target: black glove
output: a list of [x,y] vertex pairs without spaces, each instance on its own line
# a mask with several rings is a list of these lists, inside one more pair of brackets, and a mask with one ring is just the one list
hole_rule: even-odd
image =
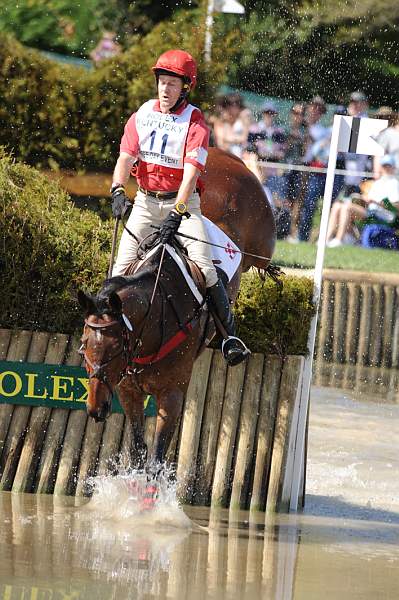
[[111,207],[112,209],[112,213],[115,218],[121,218],[125,216],[125,215],[132,206],[132,205],[129,199],[126,195],[125,190],[123,186],[118,184],[119,185],[111,187],[111,193],[112,203]]
[[174,236],[177,232],[182,220],[182,215],[175,212],[171,211],[161,224],[160,227],[160,238],[162,243],[171,243]]

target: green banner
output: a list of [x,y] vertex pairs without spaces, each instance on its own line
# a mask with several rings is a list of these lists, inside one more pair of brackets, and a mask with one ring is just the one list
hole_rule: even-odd
[[[0,403],[16,404],[21,405],[57,407],[69,409],[86,409],[85,403],[87,398],[89,381],[85,369],[81,367],[40,363],[32,363],[5,361],[0,361]],[[144,402],[145,416],[157,416],[156,405],[153,396],[147,396]],[[112,402],[112,412],[123,412],[115,393]]]

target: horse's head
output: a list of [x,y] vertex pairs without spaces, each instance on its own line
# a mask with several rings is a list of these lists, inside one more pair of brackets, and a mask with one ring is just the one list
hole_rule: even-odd
[[85,312],[85,324],[82,338],[81,352],[85,360],[85,364],[89,377],[89,390],[87,402],[87,413],[97,421],[104,421],[111,411],[113,391],[125,374],[128,366],[129,356],[129,330],[125,319],[122,312],[122,304],[121,300],[116,292],[111,292],[108,298],[99,299],[79,291],[78,300]]

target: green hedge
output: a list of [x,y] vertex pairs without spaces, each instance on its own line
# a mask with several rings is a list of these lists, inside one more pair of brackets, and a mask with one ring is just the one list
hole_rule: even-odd
[[[2,299],[0,307],[0,327],[12,329],[16,328],[71,333],[82,328],[82,315],[76,300],[76,291],[81,288],[95,292],[99,290],[107,270],[112,236],[113,224],[111,219],[103,221],[92,212],[75,208],[68,195],[33,168],[13,161],[2,151],[0,155],[0,239],[1,245]],[[312,288],[311,281],[305,278],[283,277],[281,287],[270,280],[263,281],[255,274],[244,275],[236,310],[239,331],[252,351],[291,354],[305,353],[308,328],[313,311],[311,302]]]
[[91,71],[71,66],[61,66],[45,58],[36,51],[28,50],[9,36],[2,35],[0,42],[0,142],[19,159],[40,168],[69,168],[78,171],[109,171],[114,166],[124,125],[131,114],[146,100],[155,96],[154,78],[150,68],[160,53],[172,47],[184,48],[199,59],[199,83],[191,98],[193,102],[207,108],[212,101],[217,86],[224,81],[227,63],[232,51],[232,45],[227,38],[223,56],[215,56],[212,65],[206,67],[200,59],[203,49],[204,25],[198,25],[195,11],[183,12],[178,15],[178,22],[173,28],[168,24],[160,24],[128,50]]
[[75,208],[67,194],[31,167],[11,161],[3,152],[0,156],[0,226],[2,289],[2,298],[0,306],[0,326],[7,328],[20,328],[58,332],[71,332],[82,323],[76,299],[76,289],[87,285],[99,288],[106,272],[112,232],[112,222],[103,222],[92,212]]

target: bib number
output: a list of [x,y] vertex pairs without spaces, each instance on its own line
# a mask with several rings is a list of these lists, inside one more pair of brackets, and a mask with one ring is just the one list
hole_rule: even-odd
[[[164,134],[161,139],[162,143],[160,153],[165,155],[165,151],[168,139],[168,134]],[[156,136],[157,132],[156,130],[153,130],[150,135],[150,151],[152,151],[154,146]]]

